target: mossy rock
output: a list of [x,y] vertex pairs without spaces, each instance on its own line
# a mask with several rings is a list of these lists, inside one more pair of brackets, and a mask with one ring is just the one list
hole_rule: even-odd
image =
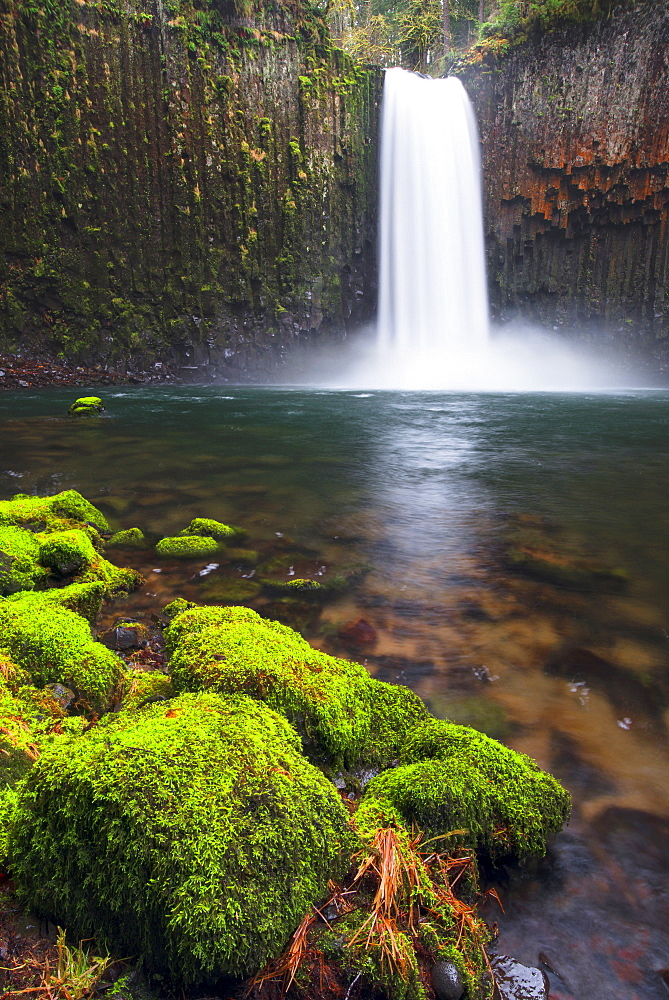
[[178,615],[185,611],[200,607],[197,603],[181,598],[175,598],[162,609],[162,615],[170,621]]
[[95,937],[100,944],[120,954],[139,954],[147,968],[166,973],[185,984],[251,974],[280,952],[306,912],[324,896],[329,879],[339,880],[348,868],[353,839],[343,805],[331,783],[300,754],[299,738],[286,720],[250,697],[198,694],[148,706],[140,711],[107,717],[83,736],[48,747],[26,778],[11,825],[9,844],[11,867],[21,901],[33,911],[66,927],[77,938]]
[[9,597],[8,601],[20,601],[23,605],[31,600],[40,606],[60,606],[86,618],[89,623],[93,624],[99,615],[107,589],[104,583],[98,581],[89,583],[74,583],[61,588],[53,588],[45,591],[35,592],[22,592]]
[[130,672],[127,676],[124,693],[120,710],[124,712],[138,710],[158,701],[171,699],[175,694],[171,680],[169,676],[159,671],[140,671],[136,670]]
[[63,576],[70,576],[84,568],[88,567],[99,557],[90,539],[83,531],[76,529],[55,532],[42,539],[39,549],[39,560],[42,564],[54,570]]
[[193,535],[184,536],[166,537],[159,541],[155,548],[156,554],[163,558],[190,559],[201,559],[216,555],[219,551],[219,544],[213,537]]
[[115,532],[107,543],[107,547],[114,547],[130,549],[144,549],[149,547],[149,542],[141,529],[136,527]]
[[41,687],[49,683],[58,682],[75,690],[79,698],[97,712],[109,709],[124,674],[124,664],[117,656],[92,639],[89,624],[84,618],[51,600],[39,600],[28,594],[28,600],[17,598],[0,601],[0,633],[3,645],[14,661],[28,672],[34,684]]
[[312,579],[295,577],[288,579],[261,577],[260,583],[265,591],[270,594],[285,595],[299,595],[300,597],[319,600],[325,599],[330,594],[330,588],[318,581]]
[[399,821],[407,826],[415,825],[429,834],[447,836],[449,844],[463,844],[470,848],[483,849],[494,859],[509,856],[521,860],[529,855],[545,853],[547,838],[561,829],[570,812],[571,797],[552,776],[541,770],[535,762],[470,728],[435,719],[429,719],[413,731],[405,741],[398,755],[399,766],[380,774],[368,784],[355,821],[361,830]]
[[236,540],[241,540],[246,534],[245,530],[234,526],[230,526],[216,520],[208,518],[196,518],[192,520],[187,528],[180,532],[180,536],[201,536],[215,539],[216,541],[225,542]]
[[[352,766],[357,763],[382,763],[393,759],[408,727],[428,715],[421,701],[411,692],[375,681],[360,664],[330,656],[313,648],[303,637],[287,626],[263,618],[251,609],[242,607],[203,607],[185,611],[174,618],[165,633],[173,683],[177,691],[215,690],[224,693],[245,692],[265,701],[295,724],[303,737],[305,750],[327,767]],[[377,715],[378,704],[383,704],[382,718]]]
[[69,407],[68,414],[77,416],[88,415],[95,415],[104,412],[105,408],[101,398],[92,396],[87,397],[80,397]]
[[507,549],[506,562],[510,568],[559,587],[581,591],[600,591],[610,593],[618,593],[626,589],[629,581],[626,571],[621,568],[608,566],[593,560],[573,558],[561,552],[545,548],[540,550],[518,546]]
[[242,579],[235,577],[224,577],[218,576],[203,583],[200,588],[200,592],[205,600],[227,605],[242,604],[258,596],[262,589],[260,584],[253,580]]
[[0,524],[21,526],[38,531],[47,530],[61,530],[91,524],[96,531],[109,532],[109,525],[103,514],[75,490],[67,490],[55,495],[46,497],[34,497],[24,494],[17,494],[9,501],[0,501]]
[[48,571],[39,564],[40,545],[34,533],[17,526],[0,524],[0,594],[9,594],[44,586],[48,578]]

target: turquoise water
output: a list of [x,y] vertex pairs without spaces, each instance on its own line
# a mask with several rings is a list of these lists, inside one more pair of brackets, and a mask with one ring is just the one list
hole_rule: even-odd
[[[158,537],[180,530],[195,516],[212,516],[247,529],[246,555],[224,560],[201,576],[205,564],[158,563],[152,554],[116,553],[112,558],[141,568],[148,582],[129,604],[108,614],[151,615],[175,594],[222,603],[243,581],[252,607],[293,624],[322,648],[361,660],[379,677],[408,684],[424,696],[435,713],[470,723],[522,750],[559,775],[575,796],[574,819],[543,866],[501,888],[507,914],[489,914],[501,927],[499,948],[535,965],[541,953],[554,970],[551,996],[601,1000],[630,1000],[667,995],[657,970],[669,967],[669,889],[665,880],[669,855],[669,615],[669,516],[669,391],[633,391],[604,394],[503,394],[336,391],[225,386],[105,390],[106,416],[81,422],[63,416],[75,394],[62,390],[0,395],[0,495],[78,489],[101,506],[118,527],[138,526]],[[322,604],[277,601],[257,584],[271,561],[274,574],[308,576],[325,583],[343,575],[350,582]]]

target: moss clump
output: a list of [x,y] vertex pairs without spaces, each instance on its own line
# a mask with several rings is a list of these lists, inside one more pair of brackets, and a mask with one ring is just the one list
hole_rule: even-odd
[[114,533],[107,543],[107,547],[114,547],[136,549],[143,549],[148,547],[149,543],[141,529],[135,527]]
[[283,594],[287,595],[296,594],[303,596],[310,597],[323,598],[328,594],[329,588],[317,581],[308,578],[276,579],[263,577],[260,581],[263,587],[268,593]]
[[245,536],[246,532],[240,528],[224,524],[216,520],[207,518],[195,518],[190,522],[189,526],[179,534],[183,536],[203,536],[224,542],[241,539]]
[[42,564],[56,570],[61,576],[69,576],[88,566],[97,559],[98,555],[89,537],[82,530],[75,529],[66,531],[55,532],[44,538],[39,547],[39,560]]
[[124,695],[122,701],[121,711],[134,711],[154,702],[172,698],[175,694],[170,677],[159,671],[142,671],[134,670],[127,676]]
[[51,530],[60,530],[76,527],[80,527],[84,524],[92,525],[97,531],[109,532],[109,525],[104,515],[75,490],[67,490],[55,495],[42,498],[19,494],[7,501],[0,501],[0,525],[11,525],[29,527],[34,531]]
[[406,737],[399,753],[400,766],[385,772],[369,782],[356,819],[361,829],[400,819],[405,825],[413,824],[436,835],[459,831],[449,842],[485,850],[493,859],[509,855],[519,859],[545,852],[547,838],[560,829],[569,816],[570,796],[552,776],[542,771],[534,761],[469,728],[430,718]]
[[340,879],[348,866],[352,839],[345,811],[331,783],[299,753],[299,739],[288,723],[266,706],[244,696],[228,698],[205,694],[185,696],[132,713],[110,716],[74,742],[66,739],[47,749],[25,781],[12,824],[9,845],[13,873],[22,902],[41,915],[65,924],[76,936],[91,936],[120,954],[139,954],[149,968],[165,971],[181,982],[192,983],[225,975],[245,976],[278,954],[306,911],[322,897],[329,879]]
[[40,687],[49,683],[58,682],[73,689],[81,700],[97,712],[109,709],[124,672],[123,662],[106,648],[92,639],[89,626],[85,619],[53,601],[17,598],[0,601],[0,633],[3,645],[16,663],[28,671],[34,684]]
[[198,607],[198,605],[194,602],[189,601],[183,598],[177,598],[169,603],[161,610],[164,617],[171,621],[177,615],[185,611]]
[[156,552],[158,556],[165,558],[192,559],[203,558],[215,555],[219,552],[219,544],[213,537],[205,536],[191,535],[187,536],[167,537],[158,542],[156,546]]
[[10,594],[25,590],[32,590],[36,587],[44,586],[48,577],[48,572],[39,563],[40,546],[33,532],[15,526],[0,525],[0,594]]
[[177,691],[210,689],[228,693],[243,691],[261,699],[295,723],[303,736],[305,748],[324,762],[347,766],[369,758],[371,752],[387,757],[386,749],[370,732],[379,682],[374,682],[360,664],[330,656],[314,649],[297,633],[285,625],[264,619],[249,608],[204,607],[183,612],[174,619],[166,631],[166,648],[169,653],[173,682]]
[[71,415],[81,416],[82,415],[94,415],[104,412],[105,408],[102,400],[98,397],[91,396],[78,398],[69,408],[68,413]]
[[67,609],[87,619],[91,624],[95,622],[100,612],[106,592],[105,584],[101,582],[71,584],[62,588],[54,588],[46,591],[36,592],[22,592],[9,597],[8,601],[20,601],[23,605],[32,600],[39,606],[47,607],[51,605],[56,605]]

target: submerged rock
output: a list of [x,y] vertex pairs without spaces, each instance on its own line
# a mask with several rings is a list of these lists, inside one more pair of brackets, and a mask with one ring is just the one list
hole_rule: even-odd
[[548,1000],[548,980],[542,970],[525,966],[509,956],[498,956],[491,959],[492,966],[499,1000]]
[[216,520],[208,518],[195,518],[190,522],[189,526],[180,533],[183,536],[205,536],[216,540],[225,542],[235,540],[239,540],[244,537],[246,533],[243,529],[225,524]]

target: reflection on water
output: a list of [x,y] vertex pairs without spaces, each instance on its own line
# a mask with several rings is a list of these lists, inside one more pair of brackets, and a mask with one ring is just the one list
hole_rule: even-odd
[[[668,392],[596,395],[330,392],[226,387],[223,395],[215,389],[143,389],[106,393],[107,416],[86,422],[61,418],[72,398],[61,391],[1,398],[0,488],[3,496],[75,487],[99,504],[118,527],[138,526],[160,537],[181,529],[195,516],[211,516],[248,529],[244,550],[232,553],[202,577],[203,564],[157,563],[151,553],[119,553],[116,558],[143,570],[148,582],[119,615],[154,613],[176,593],[202,601],[245,599],[261,612],[291,622],[322,648],[363,660],[377,677],[411,685],[438,714],[471,724],[531,755],[563,780],[575,797],[574,818],[546,862],[502,889],[507,913],[489,915],[501,925],[500,949],[550,972],[553,996],[608,1000],[661,997],[665,990],[659,970],[669,967],[669,893],[668,670],[669,526],[666,515],[669,475],[666,448]],[[280,580],[293,575],[349,582],[322,605],[272,596],[257,582],[264,575]]]

